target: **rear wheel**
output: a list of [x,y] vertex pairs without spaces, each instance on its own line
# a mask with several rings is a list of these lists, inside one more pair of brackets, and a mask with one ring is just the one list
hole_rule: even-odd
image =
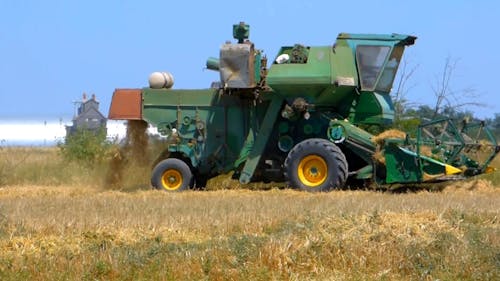
[[307,191],[315,192],[320,191],[328,191],[333,188],[339,188],[343,187],[347,179],[348,168],[346,158],[340,149],[334,144],[329,141],[322,139],[308,139],[297,144],[289,153],[285,161],[285,175],[289,183],[292,187],[301,189]]
[[152,175],[151,182],[153,186],[157,189],[161,189],[167,191],[181,191],[187,189],[193,185],[193,174],[187,164],[181,160],[174,158],[169,158],[158,163],[153,170]]

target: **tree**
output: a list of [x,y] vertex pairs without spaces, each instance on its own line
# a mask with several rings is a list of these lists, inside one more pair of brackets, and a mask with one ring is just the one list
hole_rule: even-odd
[[436,99],[434,106],[432,119],[436,118],[444,114],[446,109],[450,110],[451,109],[456,112],[466,106],[484,106],[484,104],[472,101],[478,97],[476,90],[470,87],[459,90],[452,89],[451,82],[454,75],[459,60],[448,56],[445,60],[443,71],[440,76],[436,76],[436,80],[434,85],[431,85],[431,87]]
[[411,134],[415,133],[416,129],[420,122],[417,116],[410,112],[413,104],[407,98],[407,94],[416,84],[410,81],[412,77],[419,66],[420,65],[415,65],[411,66],[406,59],[403,59],[402,64],[398,73],[398,80],[397,85],[395,89],[392,93],[392,97],[394,106],[394,118],[393,127]]
[[88,168],[104,161],[106,157],[107,153],[111,146],[111,142],[106,139],[106,131],[102,129],[96,132],[79,128],[74,134],[67,136],[64,142],[57,144],[64,159],[81,164]]
[[470,87],[459,90],[452,89],[453,80],[459,60],[450,56],[446,57],[442,74],[436,75],[434,83],[430,85],[436,101],[431,105],[420,104],[410,101],[407,97],[408,92],[416,85],[410,82],[419,65],[411,67],[406,60],[403,60],[400,69],[399,78],[394,91],[392,93],[395,113],[394,124],[395,128],[411,133],[415,132],[418,125],[423,121],[428,121],[438,118],[451,118],[457,120],[467,119],[468,120],[473,120],[473,113],[467,108],[476,106],[477,107],[485,105],[476,101],[478,96],[476,90]]
[[413,75],[417,69],[419,65],[415,65],[410,67],[408,61],[405,59],[403,59],[402,64],[399,71],[398,80],[396,90],[392,92],[392,96],[394,107],[395,115],[395,119],[394,121],[397,125],[411,105],[409,101],[406,96],[409,91],[415,86],[415,83],[408,85],[411,81]]

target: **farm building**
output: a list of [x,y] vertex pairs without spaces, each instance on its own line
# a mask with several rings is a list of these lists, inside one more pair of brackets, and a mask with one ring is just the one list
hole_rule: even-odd
[[81,101],[75,102],[75,104],[79,105],[74,117],[72,121],[73,122],[72,126],[66,126],[66,136],[73,134],[79,130],[87,130],[92,131],[96,133],[102,130],[106,130],[106,124],[107,120],[104,116],[99,110],[99,103],[93,93],[89,100],[84,92]]

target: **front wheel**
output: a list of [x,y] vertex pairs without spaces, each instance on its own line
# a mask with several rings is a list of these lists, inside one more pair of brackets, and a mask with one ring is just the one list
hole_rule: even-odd
[[161,189],[167,191],[182,191],[187,189],[192,186],[193,182],[193,174],[187,164],[181,160],[174,158],[169,158],[158,163],[153,170],[152,175],[151,182],[153,186],[157,189]]
[[339,188],[343,187],[347,179],[348,169],[347,162],[345,156],[337,146],[329,141],[322,139],[308,139],[297,144],[289,153],[284,163],[285,171],[285,175],[289,183],[292,187],[301,189],[307,191],[315,192],[320,191],[328,191],[333,188]]

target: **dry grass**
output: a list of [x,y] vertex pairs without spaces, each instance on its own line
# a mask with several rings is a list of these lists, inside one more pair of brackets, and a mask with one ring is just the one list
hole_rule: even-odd
[[[107,171],[101,167],[87,170],[60,161],[56,150],[9,148],[0,150],[0,164],[7,173],[0,195],[0,280],[437,280],[497,280],[500,276],[500,206],[500,171],[464,182],[453,183],[440,192],[425,192],[396,194],[370,191],[337,191],[329,193],[314,194],[285,190],[254,191],[243,189],[198,192],[172,193],[149,190],[148,181],[128,170],[123,174],[135,179],[127,181],[128,187],[118,192],[102,184]],[[223,179],[223,187],[230,188],[237,182]],[[492,166],[500,167],[498,158]]]
[[499,187],[500,185],[500,155],[498,155],[492,162],[490,165],[492,167],[496,170],[491,173],[479,176],[479,178],[487,180],[491,182],[494,186]]
[[382,148],[386,139],[405,139],[406,137],[406,133],[399,130],[393,129],[389,129],[373,137],[372,136],[372,141],[376,144]]
[[90,171],[72,163],[67,163],[63,161],[59,154],[58,149],[54,147],[46,148],[7,147],[0,147],[0,186],[5,185],[18,185],[31,184],[54,185],[59,185],[73,182],[73,183],[86,185],[90,184]]
[[311,279],[364,280],[439,279],[443,280],[476,279],[492,280],[499,276],[498,255],[500,248],[500,226],[498,220],[500,201],[499,190],[484,182],[477,182],[476,187],[450,188],[441,193],[426,192],[405,194],[394,194],[363,191],[341,191],[323,194],[311,194],[286,190],[256,191],[240,190],[234,191],[192,192],[171,194],[158,191],[140,191],[129,193],[71,186],[49,187],[38,186],[6,187],[0,189],[1,235],[0,280],[32,279],[47,280],[70,279],[135,280],[140,279],[173,280],[200,279],[223,280],[298,280]]
[[124,190],[149,189],[149,174],[151,169],[150,165],[133,165],[128,162],[126,167],[120,167],[120,174],[122,178],[119,184],[109,184],[109,177],[111,173],[110,169],[116,170],[116,168],[107,162],[99,163],[92,167],[81,165],[75,162],[68,162],[63,159],[58,148],[54,147],[45,148],[41,147],[0,147],[0,186],[11,185],[72,185],[88,187],[103,187]]
[[380,164],[385,165],[385,157],[383,149],[384,148],[385,140],[388,139],[405,139],[406,137],[406,133],[395,129],[389,129],[377,135],[372,137],[372,141],[376,144],[377,147],[375,152],[372,157],[373,157],[373,159],[380,163]]

